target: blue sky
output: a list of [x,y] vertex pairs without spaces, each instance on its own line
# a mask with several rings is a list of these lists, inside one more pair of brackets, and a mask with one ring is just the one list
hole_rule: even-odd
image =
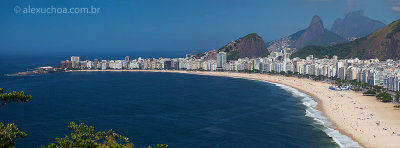
[[[381,21],[387,24],[400,18],[400,0],[247,0],[243,1],[229,0],[0,0],[0,50],[2,54],[46,54],[57,53],[62,54],[85,53],[106,53],[143,52],[163,52],[176,51],[184,53],[192,50],[203,51],[218,48],[231,41],[250,33],[256,32],[267,42],[296,32],[307,27],[313,15],[319,15],[323,20],[325,27],[329,29],[336,18],[343,18],[347,12],[354,10],[364,10],[368,17]],[[23,14],[13,12],[16,5],[22,9],[29,7],[40,8],[55,7],[59,8],[92,7],[100,8],[100,13],[96,14]]]

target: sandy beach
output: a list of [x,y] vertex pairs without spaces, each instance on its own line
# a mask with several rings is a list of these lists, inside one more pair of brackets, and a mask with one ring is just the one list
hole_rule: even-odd
[[215,72],[183,71],[155,70],[79,70],[82,71],[125,71],[160,72],[168,72],[194,74],[217,76],[234,77],[249,79],[254,79],[282,84],[292,87],[313,97],[318,103],[317,109],[323,112],[324,115],[333,123],[335,128],[341,133],[350,137],[364,147],[400,147],[400,125],[400,110],[394,108],[392,103],[384,103],[377,101],[374,96],[363,96],[361,92],[347,91],[334,91],[329,89],[329,84],[306,79],[301,79],[293,77],[288,77],[272,75],[260,74],[237,73],[225,72]]

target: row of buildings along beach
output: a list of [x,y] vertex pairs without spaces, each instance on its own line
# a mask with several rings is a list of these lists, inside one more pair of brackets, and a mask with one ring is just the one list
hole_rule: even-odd
[[339,60],[337,56],[321,59],[315,58],[311,55],[307,56],[306,59],[295,58],[290,59],[288,54],[284,52],[272,52],[268,57],[252,58],[240,58],[236,60],[227,60],[227,54],[223,52],[216,53],[216,59],[207,60],[203,57],[199,57],[195,55],[188,54],[183,58],[142,58],[132,59],[128,56],[120,60],[102,60],[94,59],[93,61],[89,60],[82,60],[77,56],[72,56],[70,60],[62,61],[61,60],[60,67],[66,69],[93,69],[104,70],[113,69],[117,70],[130,69],[157,70],[191,70],[195,71],[199,70],[208,71],[222,71],[241,72],[248,71],[264,73],[278,73],[283,72],[296,74],[322,76],[339,78],[343,80],[356,80],[356,81],[384,87],[391,91],[398,91],[400,88],[400,61],[395,61],[390,59],[383,61],[377,59],[361,60],[357,58],[349,59],[343,59]]

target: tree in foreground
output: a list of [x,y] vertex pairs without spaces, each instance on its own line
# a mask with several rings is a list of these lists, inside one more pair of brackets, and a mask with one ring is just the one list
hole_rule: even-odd
[[[102,148],[133,148],[134,144],[129,142],[129,139],[116,133],[112,129],[107,132],[102,131],[96,133],[93,126],[88,126],[82,123],[78,125],[71,121],[69,128],[74,131],[70,136],[66,136],[63,138],[55,138],[56,142],[51,144],[46,147],[51,148],[57,148],[78,147],[93,148],[97,147]],[[25,132],[19,131],[18,127],[13,123],[5,125],[4,123],[0,122],[0,148],[5,148],[14,147],[16,138],[24,138],[28,135]],[[0,106],[5,105],[12,102],[27,102],[33,99],[31,95],[27,95],[22,91],[18,92],[14,91],[9,93],[4,93],[4,89],[0,87]],[[169,145],[161,144],[157,144],[154,148],[167,148]],[[146,148],[152,148],[150,145]]]
[[[7,124],[5,125],[4,123],[0,122],[0,146],[1,148],[6,147],[14,147],[16,138],[24,138],[28,135],[26,133],[19,130],[17,126],[13,123]],[[31,100],[33,96],[29,95],[25,95],[23,91],[18,92],[14,91],[9,93],[4,93],[4,89],[0,87],[0,106],[13,102],[27,102]]]
[[[49,148],[57,148],[74,147],[97,148],[95,147],[102,148],[133,148],[134,144],[129,141],[129,139],[124,136],[115,133],[112,129],[107,132],[103,131],[95,131],[93,126],[89,126],[82,123],[78,125],[72,121],[68,127],[74,132],[69,135],[62,138],[55,138],[56,142],[51,144],[46,147]],[[169,145],[159,144],[154,148],[167,148]],[[42,148],[46,148],[43,145]],[[153,148],[149,146],[148,148]]]
[[5,125],[2,123],[0,123],[0,147],[3,148],[14,147],[16,137],[17,138],[24,138],[28,135],[25,132],[19,131],[18,127],[12,123],[10,124]]
[[5,105],[12,102],[27,102],[33,99],[31,95],[25,95],[24,91],[20,91],[20,92],[13,91],[8,93],[4,93],[4,89],[2,88],[0,88],[0,106]]
[[[74,131],[68,137],[68,135],[63,138],[55,138],[55,142],[46,147],[52,148],[63,147],[85,147],[90,148],[103,146],[108,145],[111,147],[122,147],[131,148],[135,145],[129,143],[129,139],[116,133],[112,130],[110,130],[107,132],[102,131],[96,132],[95,131],[93,126],[88,126],[82,123],[78,125],[77,123],[71,122],[69,126],[67,127]],[[120,144],[119,142],[126,143],[124,144]]]

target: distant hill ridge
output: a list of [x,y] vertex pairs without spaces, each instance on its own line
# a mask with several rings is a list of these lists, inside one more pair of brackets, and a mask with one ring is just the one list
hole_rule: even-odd
[[353,41],[352,42],[340,44],[332,46],[325,47],[321,46],[307,46],[295,53],[290,57],[297,57],[304,58],[309,55],[314,55],[315,57],[322,58],[325,56],[330,56],[336,55],[340,58],[352,58],[356,57],[362,59],[368,59],[377,58],[382,60],[389,59],[400,60],[400,20],[397,20],[373,33],[369,35]]
[[289,36],[287,36],[278,40],[267,43],[268,49],[271,52],[275,51],[279,51],[283,48],[285,47],[292,48],[296,48],[298,49],[308,45],[319,45],[324,46],[341,43],[346,42],[346,40],[338,35],[324,28],[323,23],[320,17],[316,15],[312,18],[312,19],[309,25],[306,29],[299,31]]
[[331,29],[331,31],[345,38],[358,37],[363,37],[380,29],[384,27],[386,25],[385,24],[379,21],[375,20],[369,18],[364,15],[364,11],[360,10],[361,11],[354,11],[347,14],[344,19],[339,18],[335,20],[335,21]]
[[[292,48],[297,48],[298,52],[293,54],[293,56],[305,57],[311,54],[315,55],[317,57],[337,55],[341,58],[353,57],[368,58],[392,58],[397,59],[399,54],[398,47],[397,28],[394,21],[391,25],[386,26],[385,29],[380,26],[384,23],[376,21],[364,16],[364,12],[362,11],[349,12],[344,19],[337,19],[332,29],[344,36],[349,36],[367,34],[372,30],[379,28],[384,31],[378,31],[366,37],[360,38],[347,44],[347,40],[335,33],[324,28],[323,22],[319,16],[315,15],[312,19],[308,27],[293,34],[272,42],[265,44],[263,39],[255,33],[252,33],[231,42],[218,49],[212,50],[199,55],[205,56],[205,59],[215,59],[216,52],[226,52],[228,60],[235,60],[239,58],[244,58],[263,57],[268,56],[270,52],[279,51],[283,48],[287,47]],[[365,27],[359,23],[365,23]],[[382,36],[387,36],[387,38],[383,38]]]

